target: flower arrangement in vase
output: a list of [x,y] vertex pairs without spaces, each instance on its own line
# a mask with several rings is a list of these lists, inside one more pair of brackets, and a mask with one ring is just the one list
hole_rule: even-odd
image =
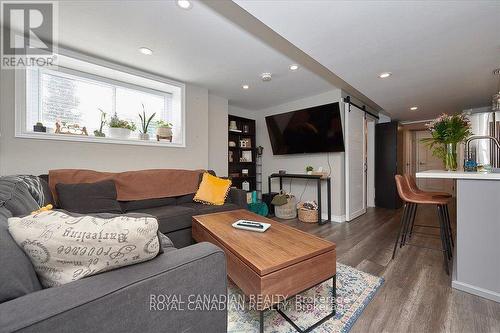
[[132,132],[136,130],[136,125],[132,122],[127,121],[119,118],[116,111],[110,119],[109,124],[108,122],[109,127],[109,131],[110,137],[114,138],[123,139],[128,139]]
[[464,113],[452,115],[442,114],[442,115],[430,123],[426,125],[433,137],[420,140],[428,145],[431,150],[433,155],[441,159],[447,171],[456,171],[458,166],[457,159],[457,145],[465,140],[472,135],[471,127],[469,119]]

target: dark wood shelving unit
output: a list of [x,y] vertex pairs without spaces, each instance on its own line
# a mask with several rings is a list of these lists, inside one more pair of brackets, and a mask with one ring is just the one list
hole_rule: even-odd
[[[257,189],[256,178],[256,135],[255,120],[245,118],[232,115],[229,115],[228,120],[228,142],[234,142],[236,146],[232,147],[228,146],[228,175],[235,187],[242,189],[242,183],[247,180],[251,192]],[[231,121],[236,121],[237,129],[242,132],[231,131],[229,128]],[[241,147],[241,140],[249,140],[251,146],[247,147]],[[245,156],[251,156],[251,161],[240,161]],[[244,176],[242,172],[243,168],[248,170],[248,175]]]

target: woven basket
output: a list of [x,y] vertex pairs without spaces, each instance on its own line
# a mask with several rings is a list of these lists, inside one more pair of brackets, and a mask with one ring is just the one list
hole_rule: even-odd
[[298,209],[298,218],[301,222],[308,223],[317,223],[318,221],[318,210],[310,210],[300,207]]
[[286,204],[279,206],[275,206],[275,216],[282,219],[291,219],[296,218],[297,214],[297,210],[296,207],[297,203],[297,199],[295,197],[291,197],[290,199],[289,197],[287,204]]

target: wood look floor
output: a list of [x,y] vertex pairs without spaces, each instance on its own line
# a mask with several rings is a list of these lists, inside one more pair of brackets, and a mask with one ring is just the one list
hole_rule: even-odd
[[[480,297],[456,290],[451,288],[451,277],[445,273],[442,252],[408,246],[398,250],[395,260],[391,260],[393,245],[398,231],[402,209],[397,211],[378,208],[369,208],[366,214],[348,223],[333,223],[326,225],[308,224],[295,220],[277,220],[289,225],[335,242],[337,246],[337,261],[374,275],[384,277],[385,282],[353,327],[352,333],[381,332],[488,332],[500,333],[500,304]],[[435,207],[419,207],[417,214],[417,224],[437,225],[437,213]],[[429,247],[440,247],[440,241],[437,237],[417,236],[411,241]],[[418,228],[419,231],[437,234],[431,228]],[[452,221],[454,219],[454,210],[451,206]]]

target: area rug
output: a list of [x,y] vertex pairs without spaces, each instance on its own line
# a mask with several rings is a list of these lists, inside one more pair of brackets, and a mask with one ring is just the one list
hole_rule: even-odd
[[[351,328],[364,309],[369,303],[383,283],[384,279],[358,270],[349,266],[337,263],[337,308],[336,315],[312,331],[316,333],[342,333],[349,332]],[[329,280],[304,292],[297,298],[292,298],[282,310],[290,318],[302,329],[307,328],[329,314],[331,310],[332,280]],[[239,300],[243,298],[241,290],[229,281],[228,290],[228,333],[242,333],[259,332],[259,317],[258,312],[240,304]],[[265,332],[280,333],[292,333],[296,331],[276,310],[265,311],[264,322]]]

